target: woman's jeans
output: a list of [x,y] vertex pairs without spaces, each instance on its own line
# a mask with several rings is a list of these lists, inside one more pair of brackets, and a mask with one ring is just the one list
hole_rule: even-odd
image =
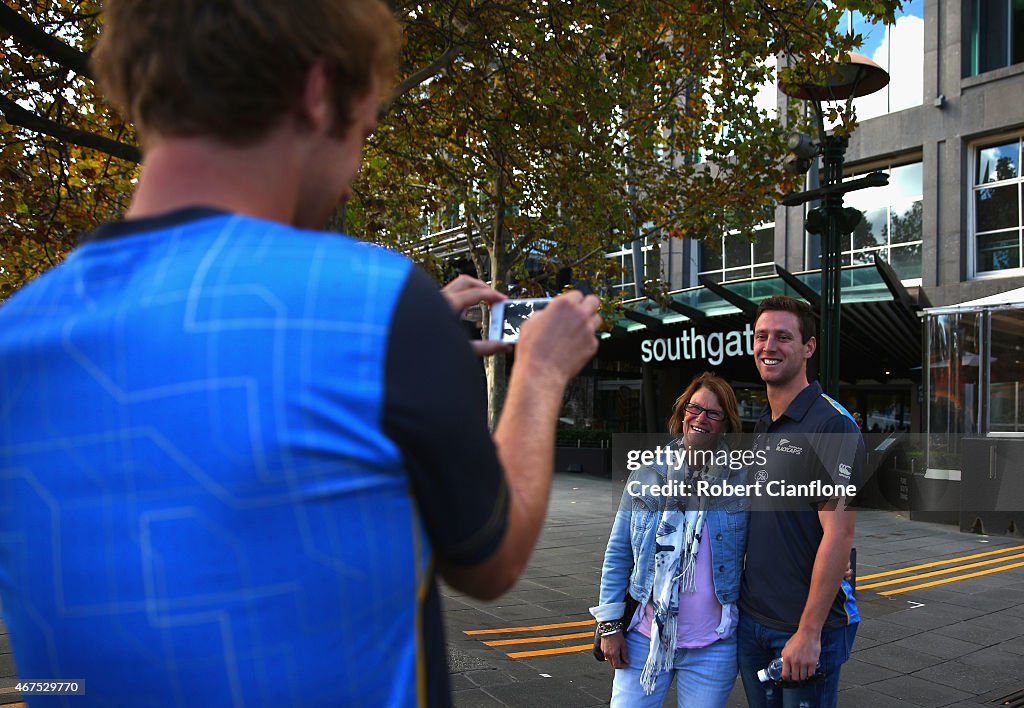
[[858,625],[855,623],[841,628],[823,631],[821,638],[820,668],[825,674],[824,678],[800,687],[782,688],[772,682],[761,683],[756,676],[758,670],[766,668],[773,659],[780,656],[783,648],[793,633],[769,627],[756,621],[741,610],[738,637],[738,656],[740,671],[749,708],[836,708],[840,671],[851,652]]
[[693,649],[676,648],[674,656],[674,670],[664,672],[657,676],[654,692],[649,696],[645,695],[640,683],[640,676],[649,654],[650,639],[636,631],[629,631],[626,636],[629,664],[627,668],[615,670],[611,701],[612,708],[660,708],[664,702],[674,675],[676,679],[678,708],[723,708],[736,681],[737,669],[737,639],[735,634],[730,638],[718,641],[706,647]]

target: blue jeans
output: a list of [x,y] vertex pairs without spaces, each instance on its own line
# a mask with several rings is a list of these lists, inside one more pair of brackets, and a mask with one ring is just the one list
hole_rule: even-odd
[[665,672],[657,677],[654,692],[649,696],[645,695],[640,683],[640,676],[649,653],[650,639],[636,631],[629,631],[626,636],[629,667],[615,670],[611,700],[611,708],[660,708],[665,699],[674,675],[676,679],[678,708],[723,708],[735,683],[737,671],[737,646],[736,635],[702,648],[675,650],[673,670]]
[[793,633],[789,631],[776,629],[757,622],[741,610],[738,634],[738,657],[739,667],[749,708],[836,708],[840,671],[851,652],[858,625],[854,623],[845,627],[823,631],[821,638],[820,668],[825,674],[825,678],[800,687],[780,687],[772,682],[762,683],[757,678],[757,671],[766,668],[773,659],[780,657],[784,646]]

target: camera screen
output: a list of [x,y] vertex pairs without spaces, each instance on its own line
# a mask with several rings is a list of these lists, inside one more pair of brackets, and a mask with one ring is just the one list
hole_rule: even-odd
[[520,330],[524,322],[537,311],[541,310],[547,305],[548,301],[513,301],[505,302],[502,326],[502,342],[514,342],[518,340]]

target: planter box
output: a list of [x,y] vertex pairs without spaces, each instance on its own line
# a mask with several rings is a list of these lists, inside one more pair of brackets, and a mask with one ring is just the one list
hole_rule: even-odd
[[555,447],[555,473],[579,473],[611,479],[611,450],[607,448],[565,447]]

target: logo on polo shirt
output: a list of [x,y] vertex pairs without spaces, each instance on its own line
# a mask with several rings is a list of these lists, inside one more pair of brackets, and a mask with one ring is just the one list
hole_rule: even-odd
[[766,482],[768,479],[768,475],[767,470],[761,470],[756,473],[755,478],[756,482]]
[[846,479],[850,479],[851,475],[851,469],[850,465],[840,463],[839,466],[838,473],[840,477]]
[[779,441],[776,451],[789,453],[799,455],[803,452],[803,447],[794,446],[789,444],[790,442],[788,439],[784,438]]

